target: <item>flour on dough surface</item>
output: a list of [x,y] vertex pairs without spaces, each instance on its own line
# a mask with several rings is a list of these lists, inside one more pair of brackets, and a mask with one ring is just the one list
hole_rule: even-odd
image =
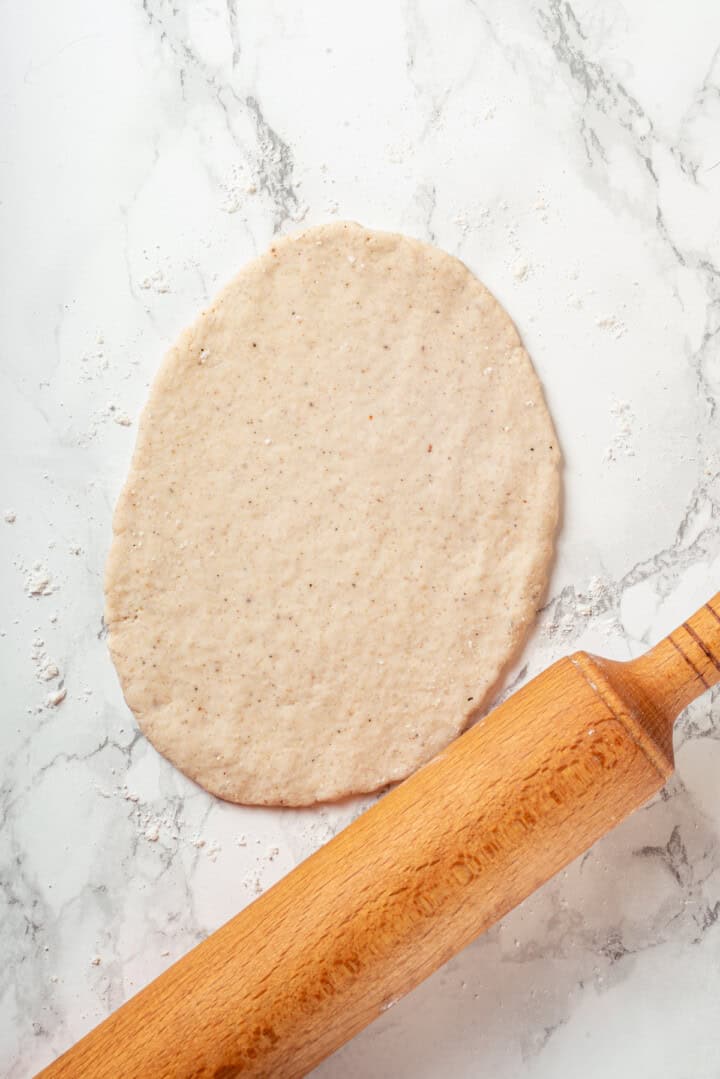
[[375,789],[407,775],[448,743],[487,702],[494,683],[522,644],[546,582],[558,512],[560,459],[556,437],[534,369],[506,312],[461,262],[424,243],[346,223],[332,223],[283,239],[242,271],[183,335],[164,361],[141,419],[131,470],[116,509],[106,577],[106,612],[110,646],[128,704],[151,743],[189,776],[222,798],[245,803],[302,805]]

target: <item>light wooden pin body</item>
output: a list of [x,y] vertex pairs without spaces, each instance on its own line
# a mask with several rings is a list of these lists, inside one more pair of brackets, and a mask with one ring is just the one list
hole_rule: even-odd
[[659,790],[673,769],[672,726],[681,709],[720,678],[720,595],[639,660],[621,664],[578,653],[557,663],[501,705],[425,767],[378,802],[342,833],[157,979],[41,1074],[49,1079],[88,1077],[95,1079],[218,1079],[302,1076]]

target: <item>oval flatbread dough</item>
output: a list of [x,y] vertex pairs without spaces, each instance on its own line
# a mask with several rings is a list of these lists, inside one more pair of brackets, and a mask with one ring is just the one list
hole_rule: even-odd
[[162,364],[143,415],[129,478],[117,506],[106,578],[106,613],[111,651],[128,702],[149,740],[182,771],[221,798],[247,803],[302,805],[373,790],[407,775],[446,745],[486,703],[500,675],[519,650],[545,586],[558,514],[560,455],[541,387],[510,319],[485,287],[455,258],[418,241],[345,223],[313,228],[280,242],[242,271],[180,339]]

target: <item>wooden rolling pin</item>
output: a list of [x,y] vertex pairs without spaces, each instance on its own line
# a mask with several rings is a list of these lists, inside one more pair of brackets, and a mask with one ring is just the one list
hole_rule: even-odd
[[325,1058],[659,790],[673,770],[672,731],[674,720],[687,704],[720,680],[720,594],[644,656],[623,664],[579,652],[554,664],[361,816],[354,823],[144,989],[41,1074],[54,1079],[210,1079],[299,1077]]

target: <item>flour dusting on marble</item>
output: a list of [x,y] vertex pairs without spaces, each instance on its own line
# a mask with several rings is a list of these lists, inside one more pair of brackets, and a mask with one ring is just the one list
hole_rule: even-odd
[[56,588],[53,582],[50,572],[45,564],[40,561],[36,561],[30,569],[25,572],[25,589],[28,596],[32,598],[37,598],[52,595]]
[[604,462],[615,462],[621,457],[631,457],[635,455],[634,440],[634,432],[637,418],[629,402],[615,399],[610,407],[609,411],[614,423],[615,430],[611,440],[605,451],[603,458]]
[[627,327],[624,321],[613,315],[597,318],[596,323],[597,327],[611,335],[616,340],[620,340],[627,331]]
[[525,257],[519,256],[514,262],[512,266],[512,272],[516,281],[521,282],[526,280],[531,270],[530,264]]

